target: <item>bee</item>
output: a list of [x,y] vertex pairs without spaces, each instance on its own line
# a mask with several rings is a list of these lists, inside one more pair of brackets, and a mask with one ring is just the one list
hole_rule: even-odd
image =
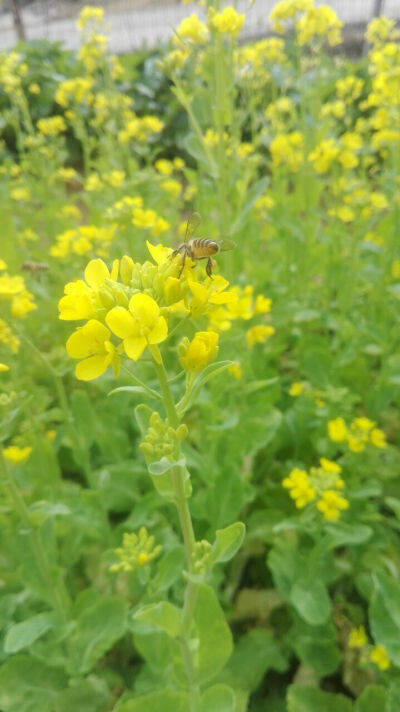
[[171,255],[171,259],[179,255],[183,255],[182,264],[179,274],[180,278],[188,256],[193,262],[207,258],[206,272],[211,279],[212,275],[212,270],[214,263],[212,256],[220,251],[227,251],[232,249],[237,245],[233,241],[224,239],[220,240],[214,240],[207,238],[193,238],[194,233],[201,221],[201,217],[198,212],[193,212],[187,222],[185,240],[175,249]]
[[47,263],[43,263],[32,261],[26,261],[21,265],[21,269],[28,272],[34,273],[46,271],[49,269],[49,265]]

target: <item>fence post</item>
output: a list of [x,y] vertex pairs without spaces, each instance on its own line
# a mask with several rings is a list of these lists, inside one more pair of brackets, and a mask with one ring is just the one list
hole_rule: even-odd
[[12,14],[13,14],[14,26],[18,39],[19,40],[24,40],[26,39],[24,27],[21,14],[20,9],[18,5],[18,0],[9,0],[10,5]]
[[380,17],[383,11],[384,4],[385,0],[375,0],[373,10],[373,17],[372,19],[376,17]]

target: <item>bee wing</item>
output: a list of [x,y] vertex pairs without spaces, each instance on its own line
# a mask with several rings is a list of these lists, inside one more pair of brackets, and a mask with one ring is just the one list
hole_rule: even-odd
[[185,242],[186,242],[190,239],[201,222],[201,217],[199,213],[195,212],[193,212],[189,218],[187,222],[185,237]]
[[220,251],[228,251],[235,248],[236,247],[236,243],[234,241],[226,239],[222,239],[222,240],[218,242],[219,247]]

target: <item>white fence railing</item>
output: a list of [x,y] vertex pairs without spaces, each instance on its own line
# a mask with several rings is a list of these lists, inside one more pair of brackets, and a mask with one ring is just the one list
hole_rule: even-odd
[[[202,7],[192,4],[182,4],[173,0],[142,1],[138,0],[109,0],[104,6],[110,40],[109,45],[111,52],[124,53],[145,47],[153,48],[167,42],[173,33],[173,28],[177,26],[183,18],[193,13],[203,17]],[[70,0],[38,0],[20,10],[22,24],[26,39],[46,39],[50,41],[61,41],[66,48],[72,49],[79,46],[79,39],[76,27],[76,21],[81,5],[75,4],[72,12]],[[377,8],[377,0],[316,0],[316,4],[329,4],[346,25],[365,24],[371,20]],[[246,18],[241,37],[261,36],[268,32],[268,16],[277,0],[256,0],[251,8],[246,0],[239,0],[236,6],[241,11],[246,12]],[[13,17],[11,12],[3,12],[0,16],[0,49],[7,49],[12,47],[18,39]],[[382,0],[382,14],[397,20],[400,20],[400,0]]]

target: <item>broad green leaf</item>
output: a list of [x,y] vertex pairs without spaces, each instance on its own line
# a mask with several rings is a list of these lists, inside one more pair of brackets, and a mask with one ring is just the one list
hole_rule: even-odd
[[355,545],[364,543],[369,540],[373,532],[372,528],[368,526],[360,524],[351,524],[339,520],[339,521],[330,524],[328,523],[324,526],[329,537],[330,545],[332,548],[350,544]]
[[331,610],[331,602],[325,585],[319,579],[312,581],[308,578],[304,580],[298,580],[294,585],[290,594],[290,601],[294,606],[299,614],[305,621],[311,625],[321,625],[326,622],[329,617]]
[[340,694],[336,694],[324,692],[318,688],[309,686],[292,685],[289,688],[287,696],[287,712],[352,712],[353,706],[351,700]]
[[159,592],[165,591],[179,579],[182,577],[182,572],[185,566],[185,557],[183,547],[179,546],[167,552],[161,557],[157,567],[157,572],[152,581],[152,590]]
[[194,615],[197,632],[198,642],[196,658],[196,676],[198,683],[203,684],[213,679],[224,667],[232,652],[232,635],[216,595],[211,587],[203,584],[198,586]]
[[200,708],[201,712],[235,712],[236,701],[234,691],[226,685],[221,684],[217,684],[205,691],[201,697],[201,701]]
[[159,476],[164,474],[170,470],[175,467],[184,467],[186,462],[183,456],[177,460],[173,461],[170,460],[166,457],[162,457],[159,461],[151,463],[148,466],[149,473],[154,476]]
[[[392,682],[389,687],[387,695],[388,697],[388,707],[387,712],[399,712],[400,708],[400,678]],[[377,712],[383,712],[381,709]]]
[[66,680],[63,672],[27,655],[21,654],[10,658],[0,667],[0,709],[4,712],[54,712],[58,694],[66,685]]
[[155,604],[144,606],[134,613],[133,619],[144,625],[140,627],[140,632],[146,633],[146,627],[152,632],[154,629],[163,631],[168,634],[172,639],[179,635],[181,627],[181,611],[169,602],[166,601]]
[[74,684],[69,684],[68,688],[58,694],[55,708],[56,712],[102,712],[106,709],[110,694],[107,684],[99,678],[92,675],[86,680],[78,681]]
[[222,529],[216,531],[216,539],[213,546],[211,554],[211,559],[212,563],[219,563],[228,561],[235,556],[243,541],[245,534],[245,525],[241,522],[236,522]]
[[76,630],[71,638],[70,648],[73,652],[73,666],[77,673],[84,673],[89,671],[93,666],[114,644],[126,632],[126,622],[127,606],[124,601],[116,597],[110,597],[99,600],[88,609],[84,610],[77,620]]
[[336,641],[337,635],[336,630],[332,622],[330,622],[322,626],[311,626],[300,618],[297,619],[287,635],[287,639],[301,661],[315,672],[319,677],[323,677],[336,671],[341,662],[341,654]]
[[354,712],[386,712],[387,708],[387,693],[384,687],[376,685],[370,685],[365,688],[360,696],[355,703]]
[[32,617],[20,623],[15,624],[10,627],[5,637],[4,646],[5,653],[15,653],[31,645],[36,640],[46,633],[49,629],[53,627],[53,620],[51,614],[47,613],[43,613]]
[[233,653],[222,675],[223,680],[228,682],[235,687],[251,692],[257,688],[267,671],[271,669],[281,672],[286,671],[288,663],[282,652],[278,641],[274,640],[272,632],[268,630],[254,628],[240,637],[235,645]]
[[369,616],[371,628],[375,641],[385,647],[391,659],[398,665],[400,665],[400,584],[390,577],[382,572],[374,576],[374,580],[376,588],[371,601],[369,612]]
[[189,712],[190,708],[189,698],[187,694],[183,692],[177,692],[170,690],[164,690],[155,692],[128,700],[123,701],[114,708],[114,712]]

